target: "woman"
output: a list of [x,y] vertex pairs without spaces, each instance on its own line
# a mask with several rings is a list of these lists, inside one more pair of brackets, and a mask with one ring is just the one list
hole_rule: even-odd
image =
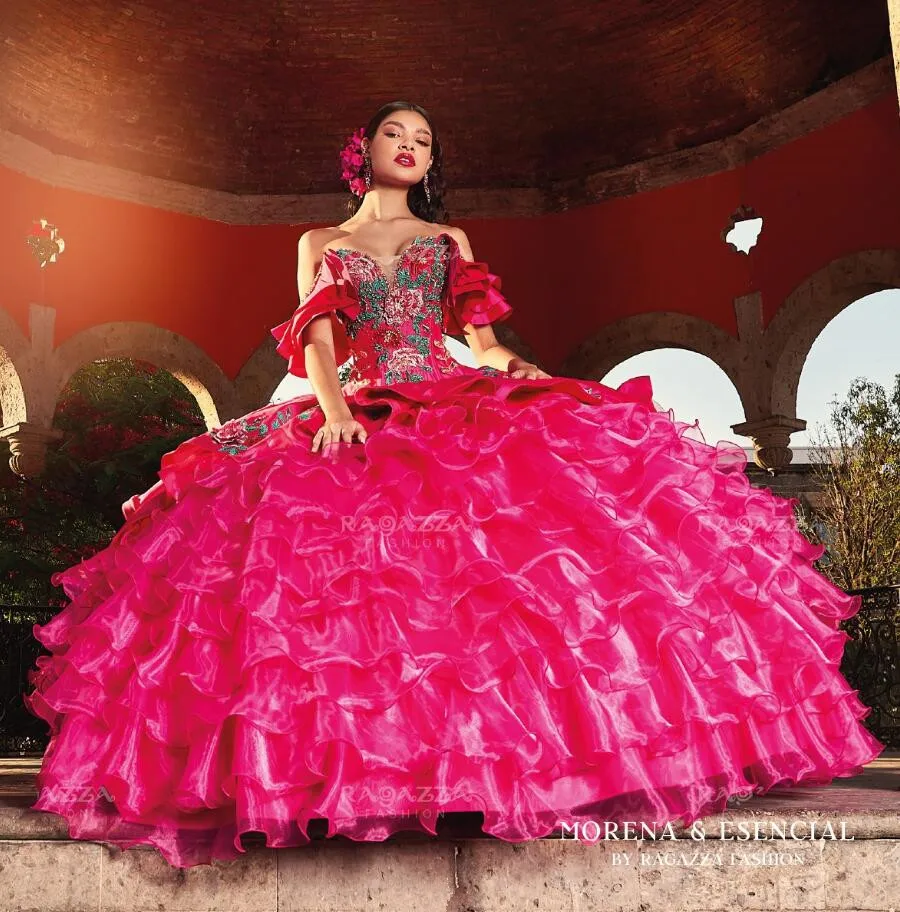
[[[497,342],[491,326],[511,313],[496,275],[474,258],[464,231],[443,223],[440,141],[431,118],[415,104],[384,106],[343,151],[344,176],[361,199],[341,226],[305,232],[298,245],[299,305],[290,319],[271,330],[294,375],[308,377],[316,394],[264,407],[184,443],[162,459],[159,483],[122,505],[126,522],[106,550],[54,577],[73,601],[35,634],[53,654],[39,660],[28,707],[52,726],[33,807],[65,816],[73,838],[156,846],[172,865],[185,866],[238,856],[242,833],[264,833],[269,846],[303,845],[312,819],[327,820],[327,835],[379,841],[402,829],[436,833],[439,813],[477,811],[483,831],[509,841],[532,839],[590,819],[683,824],[722,809],[731,796],[764,792],[776,784],[823,783],[859,772],[883,747],[859,722],[868,712],[838,670],[846,634],[837,625],[860,606],[813,568],[822,551],[798,532],[790,502],[749,484],[740,447],[692,440],[689,427],[654,406],[647,376],[613,387],[547,374]],[[448,355],[442,338],[463,332],[480,366],[462,366]],[[336,367],[353,355],[352,375],[342,384]]]

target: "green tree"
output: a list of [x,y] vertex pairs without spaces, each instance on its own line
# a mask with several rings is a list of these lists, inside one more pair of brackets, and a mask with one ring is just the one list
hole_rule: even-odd
[[898,373],[891,393],[879,384],[862,378],[855,379],[843,401],[833,400],[829,423],[814,434],[812,451],[813,477],[819,488],[816,510],[804,506],[801,528],[810,539],[827,547],[820,568],[837,585],[846,590],[900,584],[900,377]]
[[157,481],[161,457],[187,439],[207,430],[194,396],[171,374],[146,363],[119,358],[90,363],[75,373],[62,393],[53,422],[65,435],[57,447],[50,447],[45,472],[36,479],[21,479],[10,470],[7,459],[0,460],[0,603],[64,605],[65,595],[49,582],[52,574],[74,564],[107,546],[124,521],[120,506],[133,495],[144,491]]

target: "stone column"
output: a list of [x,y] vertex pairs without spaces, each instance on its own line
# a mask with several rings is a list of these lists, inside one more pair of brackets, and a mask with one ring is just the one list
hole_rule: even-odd
[[49,444],[58,442],[64,435],[61,430],[44,427],[28,422],[21,422],[0,429],[0,438],[8,441],[11,455],[9,462],[13,472],[23,478],[32,478],[41,475],[46,465],[46,455]]
[[898,92],[900,92],[900,0],[888,0],[889,24],[893,51],[894,67]]
[[756,464],[772,473],[789,465],[793,456],[790,446],[790,437],[793,432],[805,430],[806,426],[805,420],[792,418],[782,415],[773,415],[768,417],[731,425],[731,428],[735,433],[751,437],[755,450],[755,460]]

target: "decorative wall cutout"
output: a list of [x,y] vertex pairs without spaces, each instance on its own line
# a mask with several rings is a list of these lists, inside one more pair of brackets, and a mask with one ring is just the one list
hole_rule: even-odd
[[747,254],[756,245],[763,226],[763,219],[750,207],[741,205],[732,216],[729,225],[723,230],[722,235],[723,240],[732,246],[738,251]]
[[50,224],[45,218],[33,222],[32,228],[26,237],[26,241],[31,248],[33,254],[40,264],[40,268],[45,268],[48,263],[55,262],[65,248],[65,242],[59,235],[57,226]]

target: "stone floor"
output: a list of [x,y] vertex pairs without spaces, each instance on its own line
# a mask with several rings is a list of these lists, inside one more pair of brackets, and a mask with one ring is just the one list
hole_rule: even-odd
[[[34,781],[40,759],[0,759],[0,909],[4,912],[48,912],[177,910],[184,912],[481,912],[733,912],[811,912],[898,912],[900,908],[900,751],[885,752],[858,777],[836,780],[830,786],[782,788],[738,803],[724,814],[702,822],[709,837],[699,844],[686,840],[588,843],[554,837],[513,845],[476,832],[465,814],[451,820],[441,838],[401,834],[383,843],[355,843],[341,839],[317,839],[308,847],[274,850],[246,841],[247,853],[236,861],[186,869],[171,869],[154,849],[144,846],[115,854],[100,844],[69,839],[63,818],[28,809],[36,797]],[[733,842],[738,827],[797,821],[843,825],[847,841]]]
[[[738,803],[726,815],[729,820],[739,821],[748,816],[771,818],[776,816],[838,818],[845,820],[861,838],[900,838],[900,751],[885,751],[857,777],[836,779],[826,787],[789,787],[773,789],[767,794]],[[42,835],[46,838],[66,838],[67,832],[57,815],[29,811],[30,804],[36,799],[35,777],[40,767],[40,758],[0,758],[0,838],[15,838],[26,830],[31,838]],[[477,838],[484,835],[471,822],[479,815],[449,815],[447,837],[452,838]],[[409,833],[392,837],[398,841],[430,841],[433,837]]]

